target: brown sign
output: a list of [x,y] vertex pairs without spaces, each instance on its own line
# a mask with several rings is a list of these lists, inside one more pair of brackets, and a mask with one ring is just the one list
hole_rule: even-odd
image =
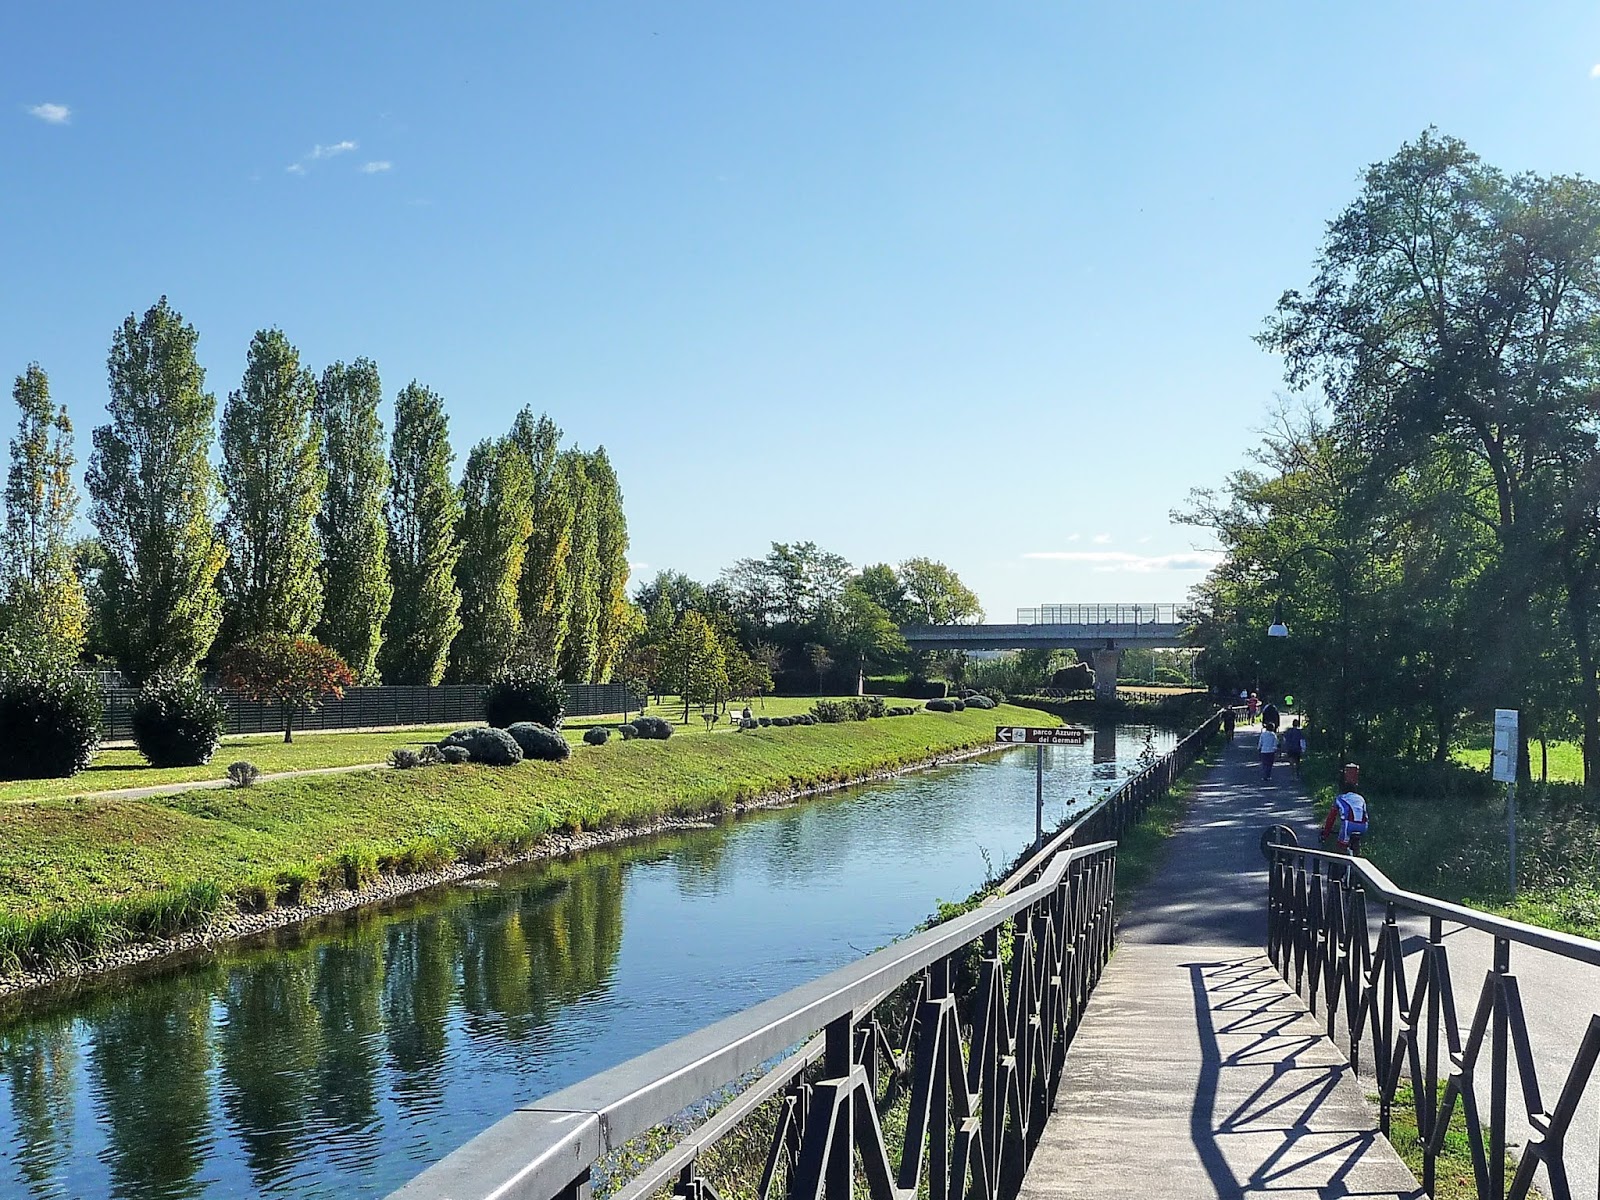
[[1083,745],[1088,737],[1088,730],[1073,726],[1041,727],[997,726],[995,741],[1018,744],[1057,745]]

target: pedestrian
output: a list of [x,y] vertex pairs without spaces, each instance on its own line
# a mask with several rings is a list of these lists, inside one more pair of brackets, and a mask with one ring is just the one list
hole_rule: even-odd
[[1256,692],[1250,692],[1248,699],[1248,719],[1252,724],[1256,721],[1259,709],[1259,700]]
[[1370,827],[1370,812],[1365,798],[1355,790],[1359,776],[1359,767],[1355,764],[1347,764],[1343,769],[1342,789],[1330,807],[1321,832],[1321,840],[1326,841],[1330,835],[1336,832],[1340,851],[1353,856],[1360,856],[1361,840]]
[[1262,708],[1261,721],[1264,728],[1269,728],[1276,732],[1280,725],[1280,714],[1278,708],[1268,699]]
[[1281,741],[1286,756],[1298,776],[1307,745],[1306,738],[1299,718],[1295,718],[1291,727],[1282,734]]
[[1258,753],[1260,758],[1263,781],[1269,781],[1279,745],[1279,739],[1275,730],[1263,727],[1258,742]]
[[1222,718],[1222,730],[1226,744],[1231,744],[1235,737],[1236,719],[1232,706],[1224,707]]
[[748,721],[752,719],[752,711],[747,702],[742,711],[742,721]]

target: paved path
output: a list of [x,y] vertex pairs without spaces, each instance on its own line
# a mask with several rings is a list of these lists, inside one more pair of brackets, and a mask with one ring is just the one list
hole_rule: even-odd
[[[223,789],[233,786],[228,777],[216,778],[72,794],[68,797],[42,797],[41,800],[72,799],[112,799],[135,800],[199,790]],[[259,777],[258,783],[312,776],[333,775],[391,769],[389,763],[369,763],[265,773]],[[11,803],[30,803],[30,799]]]
[[1023,1200],[1241,1197],[1271,1194],[1277,1200],[1332,1196],[1417,1197],[1421,1190],[1377,1128],[1360,1084],[1302,1003],[1280,980],[1264,954],[1266,876],[1257,845],[1261,828],[1276,821],[1304,824],[1305,800],[1286,770],[1270,785],[1261,785],[1251,736],[1242,733],[1201,786],[1164,863],[1123,920],[1119,947],[1095,992],[1071,1050],[1058,1100],[1022,1189]]

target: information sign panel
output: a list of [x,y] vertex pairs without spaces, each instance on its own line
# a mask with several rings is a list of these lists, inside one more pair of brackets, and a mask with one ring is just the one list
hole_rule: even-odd
[[996,726],[996,741],[1018,744],[1053,745],[1082,745],[1087,741],[1088,730],[1073,726],[1045,727]]
[[1492,758],[1493,780],[1513,784],[1517,778],[1518,752],[1518,728],[1519,714],[1517,710],[1496,709],[1495,713]]

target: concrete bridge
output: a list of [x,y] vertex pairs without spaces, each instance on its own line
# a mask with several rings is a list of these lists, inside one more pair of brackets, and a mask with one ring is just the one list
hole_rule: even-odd
[[948,650],[1074,649],[1095,671],[1097,696],[1115,698],[1122,651],[1131,647],[1154,648],[1181,648],[1186,627],[1178,618],[1174,603],[1110,604],[1060,604],[1018,609],[1016,623],[906,626],[900,631],[910,649],[921,652]]
[[[1343,1198],[1426,1200],[1443,1169],[1463,1178],[1482,1200],[1597,1196],[1594,1074],[1600,1055],[1600,943],[1536,928],[1399,889],[1366,862],[1291,846],[1263,850],[1262,827],[1277,823],[1311,839],[1305,788],[1285,771],[1263,782],[1246,730],[1200,782],[1164,862],[1123,913],[1114,881],[1117,843],[1219,733],[1215,717],[1035,850],[979,907],[784,994],[522,1107],[395,1193],[391,1200],[589,1200],[592,1186],[620,1167],[635,1171],[611,1200],[715,1200],[735,1186],[761,1200],[913,1200],[924,1193],[959,1200]],[[683,1134],[669,1150],[631,1140],[667,1121]],[[1439,1161],[1448,1132],[1473,1161]],[[1386,1137],[1414,1145],[1415,1176]]]

